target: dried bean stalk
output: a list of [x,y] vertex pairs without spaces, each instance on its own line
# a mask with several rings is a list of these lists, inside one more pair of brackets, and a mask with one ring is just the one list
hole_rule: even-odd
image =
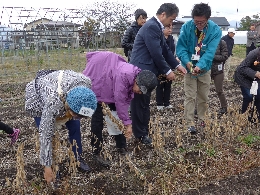
[[102,103],[102,108],[103,108],[102,110],[104,115],[107,115],[113,123],[115,123],[122,132],[124,135],[125,127],[121,120],[116,119],[112,114],[111,111],[107,105],[103,102]]

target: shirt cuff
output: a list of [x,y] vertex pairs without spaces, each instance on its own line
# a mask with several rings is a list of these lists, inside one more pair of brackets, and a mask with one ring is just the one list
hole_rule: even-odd
[[178,64],[180,65],[177,65],[175,69],[176,69],[182,64]]
[[168,75],[173,71],[171,69],[165,74]]

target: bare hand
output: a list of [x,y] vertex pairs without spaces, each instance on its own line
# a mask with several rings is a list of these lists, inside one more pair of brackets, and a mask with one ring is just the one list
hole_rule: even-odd
[[185,75],[187,72],[187,71],[181,64],[180,66],[178,66],[177,70],[183,74],[181,75]]
[[200,74],[200,69],[197,65],[193,70],[192,74],[196,76],[196,75]]
[[130,139],[132,135],[132,125],[128,125],[125,127],[126,129],[124,133],[124,134],[126,138],[126,139]]
[[171,80],[175,80],[175,75],[171,70],[170,75],[169,73],[166,77],[166,79]]
[[189,61],[186,65],[186,66],[189,71],[192,65],[191,61],[190,63]]
[[255,78],[256,76],[259,80],[260,78],[260,72],[258,70],[255,75]]
[[54,173],[53,175],[52,168],[50,167],[45,166],[44,171],[44,178],[47,182],[48,183],[56,181],[55,180]]

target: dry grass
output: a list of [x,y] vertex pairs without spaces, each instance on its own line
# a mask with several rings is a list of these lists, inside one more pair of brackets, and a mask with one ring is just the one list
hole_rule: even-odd
[[[57,69],[55,70],[64,69],[70,69],[78,72],[82,72],[86,65],[86,52],[88,51],[82,50],[67,50],[59,50],[55,51],[55,50],[47,52],[41,51],[38,53],[26,51],[22,54],[14,54],[3,58],[0,62],[1,67],[0,74],[0,83],[8,83],[12,82],[12,83],[28,81],[34,78],[37,71],[41,69]],[[121,48],[108,49],[123,56],[124,56],[123,51]]]
[[[210,96],[209,115],[205,121],[206,127],[201,129],[197,123],[199,133],[195,136],[190,136],[182,125],[186,122],[183,117],[183,87],[182,78],[178,75],[178,82],[174,82],[171,97],[171,103],[175,106],[172,110],[156,111],[155,94],[152,94],[151,109],[150,135],[153,139],[153,148],[147,147],[132,139],[128,142],[129,153],[126,157],[119,156],[114,151],[114,140],[104,131],[105,146],[103,152],[112,162],[110,170],[102,169],[94,164],[90,159],[91,153],[90,138],[90,120],[83,120],[81,125],[85,157],[96,170],[88,175],[76,172],[72,151],[67,149],[67,133],[62,130],[55,136],[53,145],[55,149],[54,156],[55,164],[63,167],[64,171],[62,181],[56,186],[47,186],[41,174],[36,174],[42,171],[42,167],[34,159],[38,159],[38,142],[37,133],[33,136],[35,129],[30,118],[24,116],[23,104],[23,88],[25,84],[1,84],[0,90],[4,97],[3,108],[0,115],[5,119],[22,129],[21,137],[17,148],[3,147],[0,151],[3,155],[7,151],[16,154],[16,166],[14,161],[15,155],[1,156],[2,160],[1,166],[4,170],[1,174],[6,178],[0,189],[7,194],[91,194],[163,194],[167,195],[187,193],[192,190],[198,191],[203,186],[217,182],[232,175],[236,175],[260,166],[259,146],[260,142],[259,126],[249,123],[247,119],[247,114],[242,115],[238,113],[241,103],[241,91],[233,82],[227,82],[224,86],[229,106],[229,113],[218,120],[216,114],[219,104],[212,84]],[[242,59],[234,56],[231,73]],[[254,187],[253,192],[259,195],[259,187]],[[3,135],[1,139],[3,145],[7,145]],[[10,171],[8,167],[18,168]],[[66,159],[70,159],[70,164],[66,163]],[[83,57],[82,58],[82,68],[84,68]],[[242,192],[232,194],[246,194]],[[34,171],[29,167],[35,167]],[[32,147],[24,148],[28,145]],[[53,167],[58,170],[57,166]]]

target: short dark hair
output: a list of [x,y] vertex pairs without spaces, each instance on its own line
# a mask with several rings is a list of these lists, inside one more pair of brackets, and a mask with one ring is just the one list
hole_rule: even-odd
[[210,18],[211,14],[211,8],[208,4],[202,3],[198,4],[195,4],[191,13],[193,19],[194,17],[195,16],[204,16],[208,19]]
[[142,9],[138,9],[134,12],[135,18],[136,21],[140,16],[141,15],[146,18],[147,18],[147,14],[146,11],[145,11]]
[[164,12],[166,13],[166,17],[169,17],[173,15],[174,14],[178,14],[179,12],[179,8],[175,5],[177,4],[171,3],[165,3],[161,5],[156,14],[159,15],[163,13]]

